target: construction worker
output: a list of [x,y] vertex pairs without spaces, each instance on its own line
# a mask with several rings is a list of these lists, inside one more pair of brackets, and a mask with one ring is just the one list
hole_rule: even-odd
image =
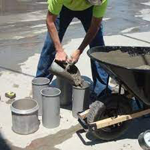
[[[81,22],[86,32],[86,34],[82,42],[81,42],[76,50],[74,50],[70,58],[69,59],[72,63],[76,63],[87,45],[89,44],[90,48],[97,46],[104,46],[104,42],[103,37],[101,23],[107,7],[108,0],[48,0],[48,10],[46,22],[48,31],[47,34],[44,46],[43,47],[38,65],[36,76],[37,77],[47,77],[52,80],[53,75],[49,73],[48,69],[53,61],[55,59],[54,58],[59,61],[67,61],[68,59],[67,55],[65,52],[61,43],[66,30],[69,25],[73,19],[74,18],[78,18]],[[93,81],[93,93],[97,95],[103,95],[104,92],[106,87],[106,83],[108,76],[105,72],[99,65],[96,61],[91,60],[91,66]]]

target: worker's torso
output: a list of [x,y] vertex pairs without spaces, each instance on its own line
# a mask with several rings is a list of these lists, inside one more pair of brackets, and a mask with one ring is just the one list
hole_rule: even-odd
[[[48,0],[48,10],[53,14],[58,15],[60,12],[62,8],[62,6],[64,6],[68,8],[69,10],[76,11],[82,11],[87,9],[92,6],[87,0]],[[109,0],[103,0],[101,5],[95,6],[93,6],[93,16],[98,18],[103,17],[106,10],[107,5],[107,1]]]
[[86,9],[92,6],[87,0],[63,0],[63,5],[69,9],[72,10],[77,11],[81,11]]

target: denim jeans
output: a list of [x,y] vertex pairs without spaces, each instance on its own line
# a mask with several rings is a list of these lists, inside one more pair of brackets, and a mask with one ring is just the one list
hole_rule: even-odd
[[[92,17],[92,7],[87,9],[83,11],[74,11],[70,10],[63,6],[62,10],[61,10],[60,14],[57,18],[55,24],[58,31],[58,33],[60,41],[62,41],[62,40],[67,28],[71,22],[73,18],[78,18],[81,22],[84,28],[85,32],[87,32],[90,26]],[[53,77],[53,75],[49,73],[48,69],[53,61],[55,57],[55,50],[53,42],[48,32],[47,33],[45,41],[40,57],[37,69],[36,77],[48,77],[51,81]],[[91,60],[91,66],[93,82],[93,93],[94,91],[97,95],[99,94],[105,89],[107,81],[108,76],[106,72],[102,69],[98,62]],[[93,40],[90,45],[90,48],[97,46],[104,46],[104,42],[103,37],[102,28],[101,26],[97,34]]]

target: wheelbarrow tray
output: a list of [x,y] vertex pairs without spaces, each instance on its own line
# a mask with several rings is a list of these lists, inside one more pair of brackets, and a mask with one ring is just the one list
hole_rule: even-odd
[[[95,47],[88,50],[88,54],[91,59],[98,62],[101,67],[107,72],[109,76],[113,78],[119,83],[120,87],[119,90],[122,86],[125,90],[125,94],[120,94],[120,89],[118,95],[113,93],[100,98],[99,104],[94,102],[90,108],[90,109],[83,112],[78,112],[78,120],[84,129],[89,131],[93,131],[98,138],[105,140],[111,140],[121,135],[126,130],[129,125],[130,121],[129,120],[140,117],[144,115],[150,114],[150,107],[149,109],[150,101],[150,47],[133,47],[105,46],[103,47]],[[132,103],[128,102],[134,97],[138,100],[142,101],[147,106],[142,108],[137,111],[133,111],[130,105],[131,112],[129,108],[127,113],[126,108]],[[112,114],[109,118],[109,116],[103,119],[102,114],[108,113],[107,108],[111,103],[114,109],[114,102],[118,102],[117,103],[115,110],[119,110],[119,107],[124,109],[123,113],[119,114],[119,111],[116,115]],[[112,130],[112,132],[107,132],[107,128],[112,129],[115,125],[117,130]],[[103,101],[107,99],[107,103]],[[92,116],[92,119],[89,117]],[[106,106],[106,108],[103,107]]]
[[150,105],[150,47],[131,47],[109,46],[106,46],[102,47],[95,47],[88,50],[88,54],[91,59],[95,60],[99,63],[101,67],[103,67],[106,72],[113,78],[121,84],[129,91],[138,99],[145,103],[146,105]]

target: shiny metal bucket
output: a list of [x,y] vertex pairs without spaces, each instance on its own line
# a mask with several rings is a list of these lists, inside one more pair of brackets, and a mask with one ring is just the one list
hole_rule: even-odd
[[37,102],[35,100],[31,99],[20,99],[15,101],[11,104],[12,120],[12,130],[16,133],[20,134],[25,135],[33,133],[38,130],[40,122],[39,123],[38,116],[38,111],[39,107]]
[[61,91],[57,88],[51,87],[49,87],[41,90],[42,100],[42,122],[44,127],[49,128],[54,128],[59,126],[60,122],[60,97]]
[[73,117],[77,118],[77,113],[80,112],[84,111],[84,110],[88,109],[89,105],[89,98],[90,88],[89,90],[90,86],[90,83],[86,81],[85,82],[84,80],[83,85],[84,86],[80,87],[73,86],[73,94],[72,98],[73,102],[72,107],[72,113]]
[[39,108],[38,115],[41,116],[42,116],[42,97],[40,91],[44,88],[45,88],[49,86],[50,80],[48,78],[42,77],[37,77],[39,78],[34,78],[32,81],[32,87],[33,99],[34,99],[38,102],[39,106]]

